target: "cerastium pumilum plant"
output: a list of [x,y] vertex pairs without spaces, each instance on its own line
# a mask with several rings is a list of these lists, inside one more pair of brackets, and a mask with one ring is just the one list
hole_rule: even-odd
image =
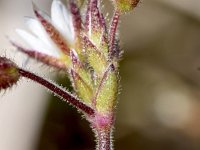
[[84,2],[84,6],[81,7],[76,0],[69,0],[66,8],[60,0],[52,0],[51,17],[39,9],[33,3],[33,8],[36,18],[26,17],[25,22],[32,34],[20,29],[15,30],[18,34],[30,47],[26,48],[14,41],[11,42],[13,46],[30,57],[50,66],[63,71],[69,76],[74,90],[73,94],[53,83],[39,76],[16,65],[11,61],[4,57],[0,57],[0,90],[5,89],[10,87],[18,81],[20,77],[24,77],[36,82],[47,88],[62,99],[78,109],[90,123],[96,137],[97,144],[96,149],[99,150],[109,150],[113,149],[112,138],[112,132],[115,120],[115,111],[119,84],[118,65],[121,52],[119,45],[119,36],[117,36],[117,31],[120,15],[127,13],[136,7],[139,1],[140,0],[112,0],[114,7],[113,17],[108,25],[106,19],[100,9],[100,0],[88,0]]

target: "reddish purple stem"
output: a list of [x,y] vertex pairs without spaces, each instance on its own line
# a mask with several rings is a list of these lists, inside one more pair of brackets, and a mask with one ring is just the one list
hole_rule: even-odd
[[78,100],[73,96],[66,91],[62,89],[54,84],[36,75],[30,72],[23,70],[24,69],[19,69],[19,73],[24,77],[28,78],[42,85],[54,93],[63,98],[63,99],[79,109],[80,110],[87,114],[87,115],[92,116],[94,115],[95,111],[90,107]]
[[98,143],[97,148],[97,150],[113,150],[112,143],[112,139],[111,141],[112,136],[111,134],[112,132],[110,128],[107,128],[103,129],[97,129],[96,134]]

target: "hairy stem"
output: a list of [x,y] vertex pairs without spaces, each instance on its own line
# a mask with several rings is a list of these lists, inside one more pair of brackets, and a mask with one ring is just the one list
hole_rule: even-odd
[[19,72],[22,76],[32,80],[42,85],[51,91],[55,94],[63,98],[63,99],[79,109],[80,110],[87,114],[87,115],[92,116],[93,116],[95,112],[94,111],[93,109],[80,101],[75,97],[69,93],[58,86],[32,73],[22,69],[19,69]]
[[98,144],[96,150],[113,150],[112,143],[112,131],[111,127],[107,127],[109,128],[102,128],[96,129],[96,136]]

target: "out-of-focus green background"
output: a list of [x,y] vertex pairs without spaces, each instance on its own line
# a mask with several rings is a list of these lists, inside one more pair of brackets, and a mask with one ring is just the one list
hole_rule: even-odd
[[[200,33],[200,0],[142,0],[138,7],[131,13],[122,17],[120,28],[121,44],[124,51],[124,56],[121,62],[120,72],[122,87],[117,112],[115,135],[114,141],[116,150],[200,150]],[[72,108],[49,94],[41,87],[23,79],[18,85],[0,96],[0,150],[90,150],[94,149],[94,137],[86,121]],[[6,36],[19,40],[14,32],[15,28],[24,28],[23,20],[23,16],[34,16],[31,7],[31,1],[27,0],[0,0],[0,51],[1,55],[7,55],[12,59],[17,60],[18,64],[41,74],[45,73],[47,78],[52,78],[65,85],[69,86],[69,83],[65,76],[58,74],[53,70],[39,64],[34,61],[30,61],[26,65],[26,57],[18,53],[9,44]],[[49,13],[50,10],[51,0],[35,0],[34,2],[41,8]],[[104,0],[105,6],[103,11],[112,10],[112,6],[108,0]],[[62,77],[57,78],[58,75]]]

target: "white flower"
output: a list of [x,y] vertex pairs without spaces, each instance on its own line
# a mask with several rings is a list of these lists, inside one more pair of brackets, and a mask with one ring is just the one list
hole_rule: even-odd
[[[25,18],[25,22],[28,28],[31,32],[31,33],[21,29],[16,29],[17,34],[29,45],[31,50],[57,58],[63,57],[62,49],[61,49],[59,44],[54,41],[56,40],[60,42],[66,43],[68,43],[64,45],[72,45],[75,39],[75,31],[73,25],[73,20],[71,12],[68,10],[66,8],[60,0],[54,0],[52,4],[51,11],[51,20],[49,16],[48,16],[43,12],[39,10],[37,10],[36,6],[33,6],[34,8],[43,18],[46,21],[57,30],[55,32],[53,28],[51,32],[47,32],[48,29],[45,29],[45,27],[39,19],[38,17],[37,19],[31,18]],[[56,33],[59,34],[63,38],[56,39],[52,39],[52,35]]]
[[66,38],[68,42],[73,43],[73,42],[75,39],[75,32],[74,30],[72,17],[71,12],[67,9],[66,8],[62,3],[60,0],[54,0],[52,4],[51,11],[51,16],[53,25],[59,30],[57,31],[60,31],[62,35]]

